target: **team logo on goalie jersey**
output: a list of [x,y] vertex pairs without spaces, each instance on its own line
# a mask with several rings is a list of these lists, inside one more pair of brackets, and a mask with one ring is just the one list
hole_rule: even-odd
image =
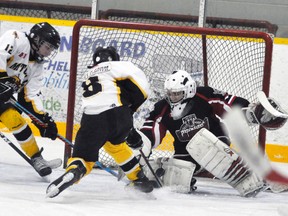
[[209,129],[209,124],[207,116],[206,118],[205,116],[204,120],[197,118],[195,114],[191,114],[183,118],[182,119],[183,124],[181,125],[180,129],[175,131],[178,138],[181,142],[186,142],[190,140],[200,129],[204,128]]

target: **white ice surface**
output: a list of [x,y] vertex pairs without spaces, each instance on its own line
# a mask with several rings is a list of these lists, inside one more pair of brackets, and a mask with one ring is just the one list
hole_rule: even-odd
[[[45,198],[45,192],[49,183],[44,181],[38,175],[11,147],[0,139],[0,216],[100,216],[163,216],[231,216],[279,216],[288,215],[288,192],[278,194],[274,194],[270,192],[262,192],[255,198],[241,198],[236,191],[228,185],[217,180],[207,179],[198,179],[197,185],[198,187],[196,194],[181,194],[173,192],[170,188],[163,188],[154,190],[152,195],[148,196],[126,190],[124,182],[118,182],[115,177],[104,171],[96,169],[89,175],[83,178],[79,184],[74,185],[53,199]],[[49,159],[63,157],[64,145],[61,141],[53,142],[47,139],[37,138],[39,145],[44,147],[44,158]],[[65,169],[61,168],[55,169],[50,178],[54,179],[63,173]],[[281,164],[276,165],[282,170],[287,170],[287,165]],[[9,134],[6,134],[13,142],[14,140]]]

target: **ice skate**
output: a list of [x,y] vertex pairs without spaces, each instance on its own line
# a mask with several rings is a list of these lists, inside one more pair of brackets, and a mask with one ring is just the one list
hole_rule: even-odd
[[52,182],[47,188],[46,193],[46,197],[52,198],[55,197],[67,188],[74,184],[74,183],[78,181],[82,178],[86,171],[86,168],[85,170],[78,167],[77,168],[69,169],[71,170],[67,171],[61,176],[57,179]]
[[40,151],[31,157],[31,162],[34,168],[38,173],[41,177],[43,177],[47,176],[52,173],[52,169],[58,168],[62,164],[62,160],[60,159],[56,159],[48,161],[45,160],[42,155],[43,148],[41,148]]
[[149,193],[153,191],[153,183],[150,181],[149,180],[145,175],[141,169],[137,175],[138,179],[131,182],[128,186],[145,193]]

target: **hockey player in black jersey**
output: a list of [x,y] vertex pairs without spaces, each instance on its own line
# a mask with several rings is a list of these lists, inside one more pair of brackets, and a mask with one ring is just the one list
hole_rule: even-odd
[[[251,104],[246,99],[229,94],[210,87],[197,87],[195,82],[187,72],[182,70],[178,70],[173,72],[166,80],[164,85],[166,98],[157,102],[144,123],[139,133],[148,149],[147,156],[150,152],[149,147],[156,148],[160,143],[168,131],[174,139],[174,158],[164,159],[154,166],[164,168],[165,172],[163,179],[164,185],[173,185],[179,186],[180,190],[184,192],[190,192],[194,187],[195,180],[192,178],[193,174],[205,169],[218,178],[223,180],[232,186],[243,196],[255,196],[259,191],[263,190],[264,185],[263,181],[250,171],[246,164],[237,153],[230,148],[230,141],[220,117],[233,106],[241,106],[247,118],[247,121],[251,124],[259,124],[268,129],[275,129],[280,127],[287,121],[284,118],[274,117],[265,110],[261,104]],[[137,140],[135,131],[128,140]],[[281,109],[274,100],[270,100],[273,106]]]

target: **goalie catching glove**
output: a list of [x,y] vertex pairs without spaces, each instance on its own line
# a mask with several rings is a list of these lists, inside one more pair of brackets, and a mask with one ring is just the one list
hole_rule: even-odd
[[20,80],[16,77],[3,77],[1,78],[0,79],[0,101],[5,102],[6,102],[12,97],[14,93],[18,92],[20,88]]
[[48,113],[46,113],[40,117],[39,120],[43,122],[44,124],[39,123],[33,120],[32,122],[39,130],[42,137],[46,137],[51,139],[54,140],[57,138],[58,130],[56,124],[52,118]]
[[[246,117],[248,122],[252,124],[258,124],[268,130],[275,130],[280,128],[287,122],[287,118],[276,116],[275,116],[266,110],[260,102],[257,103],[251,104],[250,104],[248,108],[246,110]],[[275,100],[271,98],[268,98],[269,103],[277,110],[283,113],[285,113],[285,112]]]

